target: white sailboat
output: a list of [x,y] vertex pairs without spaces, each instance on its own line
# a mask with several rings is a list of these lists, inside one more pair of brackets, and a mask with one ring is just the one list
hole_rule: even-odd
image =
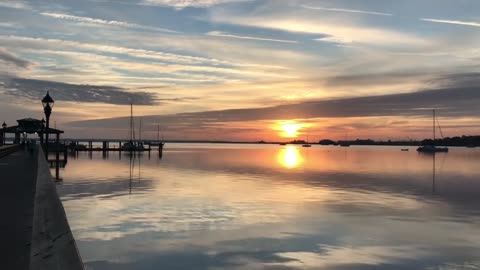
[[418,152],[432,153],[441,152],[447,152],[450,150],[446,147],[437,147],[433,144],[435,144],[436,134],[436,112],[434,108],[433,113],[433,140],[432,145],[428,145],[422,146],[417,149]]

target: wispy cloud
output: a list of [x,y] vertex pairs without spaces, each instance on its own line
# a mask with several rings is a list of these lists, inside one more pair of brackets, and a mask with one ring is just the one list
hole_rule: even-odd
[[10,22],[0,22],[0,28],[21,28],[18,24]]
[[353,40],[346,38],[331,36],[325,36],[327,37],[323,37],[315,39],[314,39],[315,41],[332,43],[339,44],[348,44],[353,43]]
[[21,1],[12,1],[9,0],[5,1],[0,1],[0,7],[10,8],[15,9],[31,9],[31,7],[28,3]]
[[437,23],[449,24],[462,25],[467,26],[480,27],[480,22],[471,22],[465,21],[451,20],[435,19],[427,18],[423,18],[419,20],[425,21]]
[[[97,62],[104,61],[101,67],[99,75],[104,73],[109,67],[116,70],[122,69],[126,71],[130,71],[144,74],[146,73],[159,75],[165,73],[179,76],[174,80],[183,81],[187,79],[192,82],[200,79],[204,82],[213,82],[219,79],[224,80],[223,76],[244,77],[249,77],[253,78],[261,74],[265,77],[289,77],[285,74],[279,75],[277,70],[281,67],[256,65],[245,62],[226,61],[218,59],[148,50],[73,41],[58,39],[48,39],[13,36],[4,36],[0,35],[0,38],[6,47],[11,48],[19,48],[29,54],[49,55],[59,61],[63,58],[72,58],[67,63],[73,63],[74,66],[82,66],[82,69],[98,67]],[[104,53],[124,55],[129,57],[117,57],[105,56]],[[130,59],[131,57],[143,59],[143,61],[137,61]],[[202,76],[214,74],[218,76],[215,80],[210,76]],[[203,75],[198,79],[197,75]]]
[[86,17],[76,16],[67,14],[43,12],[41,15],[51,17],[53,18],[66,20],[83,23],[98,25],[112,26],[144,30],[155,31],[165,32],[172,33],[179,33],[169,29],[150,26],[141,25],[133,23],[118,21],[112,20],[108,20]]
[[7,51],[0,48],[0,62],[3,62],[8,64],[12,64],[16,66],[17,67],[23,68],[27,68],[31,63],[29,61],[22,59],[19,57]]
[[305,5],[302,5],[300,6],[306,9],[316,10],[331,11],[338,12],[355,13],[366,14],[384,16],[394,16],[392,15],[394,14],[369,11],[357,10],[347,9],[333,8],[317,7]]
[[204,8],[220,4],[235,2],[240,2],[253,1],[251,0],[144,0],[140,3],[144,5],[161,6],[170,6],[178,9],[182,9],[188,7]]
[[324,20],[321,18],[293,18],[289,16],[282,16],[278,15],[268,16],[237,16],[233,14],[218,14],[212,18],[215,21],[246,26],[265,28],[286,31],[296,33],[302,33],[324,35],[332,36],[337,41],[346,41],[350,40],[354,42],[379,45],[407,46],[424,46],[429,44],[429,41],[413,34],[400,32],[395,30],[387,29],[376,26],[365,26],[349,24],[340,24]]
[[132,102],[139,105],[153,105],[156,103],[155,94],[138,91],[134,92],[130,92],[123,88],[111,86],[85,85],[71,84],[42,80],[15,78],[4,80],[3,87],[9,95],[35,100],[41,97],[47,89],[58,100],[74,102],[102,103],[122,105],[130,104]]
[[227,64],[229,63],[218,60],[196,56],[194,56],[162,52],[149,50],[124,47],[82,42],[60,39],[48,39],[19,36],[10,36],[0,35],[4,45],[7,45],[12,47],[19,46],[25,48],[36,48],[49,49],[54,48],[60,50],[81,50],[116,53],[121,54],[125,54],[133,57],[159,60],[169,62],[187,64],[208,64],[212,65]]
[[251,40],[260,41],[277,42],[284,43],[299,43],[296,41],[291,40],[275,39],[265,38],[249,36],[244,36],[234,35],[229,33],[217,31],[212,31],[205,34],[212,36],[223,37],[241,39]]

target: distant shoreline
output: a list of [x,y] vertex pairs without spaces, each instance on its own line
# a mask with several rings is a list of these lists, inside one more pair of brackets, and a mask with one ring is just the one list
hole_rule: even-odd
[[[480,135],[474,135],[476,136],[447,137],[442,139],[438,139],[434,141],[430,139],[402,141],[394,141],[390,140],[386,141],[377,141],[369,139],[341,140],[335,141],[336,140],[325,139],[313,142],[313,141],[296,140],[290,141],[246,141],[210,140],[161,140],[165,143],[194,143],[217,144],[285,144],[294,145],[311,144],[327,146],[329,145],[333,146],[340,145],[363,146],[414,146],[431,145],[455,147],[480,147]],[[78,138],[74,139],[70,138],[66,138],[59,140],[62,142],[69,142],[73,141],[86,142],[105,142],[103,141],[112,142],[125,142],[125,139],[106,139]],[[159,142],[156,140],[140,140],[147,143],[152,142]],[[12,138],[7,138],[7,143],[10,142]],[[38,139],[33,139],[34,141],[38,141]]]
[[[218,140],[163,140],[164,143],[195,143],[218,144],[283,144],[300,145],[305,143],[323,145],[340,145],[344,144],[362,146],[360,145],[371,146],[413,146],[430,145],[468,147],[480,147],[480,135],[471,136],[462,136],[441,138],[434,141],[430,139],[418,140],[410,140],[406,141],[404,140],[394,141],[390,140],[386,141],[377,141],[370,139],[340,140],[337,141],[333,140],[325,139],[313,142],[313,141],[296,140],[290,141],[266,141],[262,140],[258,141],[240,141]],[[70,141],[74,140],[79,141],[90,141],[94,142],[111,141],[124,141],[120,139],[64,139],[64,141]],[[141,140],[147,142],[157,142],[157,140]]]

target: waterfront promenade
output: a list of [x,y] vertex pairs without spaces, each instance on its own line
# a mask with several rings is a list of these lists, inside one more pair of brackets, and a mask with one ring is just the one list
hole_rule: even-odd
[[0,177],[1,181],[0,196],[0,210],[2,214],[0,226],[1,241],[0,242],[1,249],[0,258],[0,269],[16,269],[21,270],[30,268],[29,267],[33,219],[34,211],[34,202],[38,159],[36,151],[33,154],[23,150],[19,150],[0,159]]
[[65,269],[80,270],[84,269],[61,202],[56,191],[56,188],[51,176],[50,170],[42,150],[38,148],[32,151],[21,149],[0,158],[0,180],[2,184],[0,191],[0,208],[2,215],[1,221],[0,262],[0,270],[56,270]]

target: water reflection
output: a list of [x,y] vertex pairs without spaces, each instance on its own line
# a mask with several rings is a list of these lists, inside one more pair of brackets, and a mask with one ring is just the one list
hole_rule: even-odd
[[432,158],[432,168],[433,166],[432,173],[432,193],[435,193],[436,191],[436,155],[437,154],[433,153]]
[[70,163],[64,173],[64,184],[58,187],[83,259],[90,269],[377,269],[471,269],[480,266],[480,173],[475,169],[480,159],[480,151],[452,149],[449,154],[433,156],[420,155],[414,152],[401,152],[399,148],[352,148],[315,147],[304,149],[295,147],[218,145],[180,145],[167,148],[161,161],[143,156],[104,159],[99,155],[81,155]]
[[303,158],[299,150],[296,146],[286,146],[285,148],[281,149],[278,155],[278,159],[281,165],[282,164],[284,167],[289,168],[294,168],[300,166],[303,161]]

